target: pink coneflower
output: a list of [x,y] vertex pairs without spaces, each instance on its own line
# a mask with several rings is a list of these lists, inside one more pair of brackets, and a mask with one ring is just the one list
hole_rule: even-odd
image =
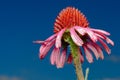
[[104,41],[105,41],[109,44],[114,45],[114,42],[106,36],[108,36],[111,34],[103,30],[97,29],[96,29],[89,27],[89,24],[86,18],[79,10],[74,8],[75,7],[67,7],[67,8],[62,10],[57,17],[54,24],[54,34],[47,39],[43,41],[35,41],[35,43],[41,44],[40,50],[39,51],[39,55],[40,59],[43,59],[46,55],[50,49],[51,48],[53,47],[53,50],[50,57],[50,61],[52,65],[56,65],[58,69],[59,68],[61,68],[65,65],[64,64],[66,60],[69,64],[70,62],[71,64],[73,57],[70,52],[68,57],[66,56],[67,52],[67,47],[69,46],[69,42],[67,41],[68,37],[72,39],[75,44],[79,47],[78,54],[80,54],[80,61],[83,62],[84,60],[83,54],[81,52],[81,48],[83,48],[86,58],[90,64],[91,63],[93,62],[93,54],[95,55],[96,59],[101,58],[99,59],[104,59],[104,55],[103,54],[102,49],[106,49],[105,50],[109,55],[111,52],[111,51],[107,45]]

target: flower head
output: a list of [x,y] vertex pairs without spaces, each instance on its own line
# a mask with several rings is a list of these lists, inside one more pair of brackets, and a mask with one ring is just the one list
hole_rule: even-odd
[[[89,24],[86,18],[79,10],[74,8],[75,7],[67,7],[67,8],[62,10],[57,17],[54,24],[54,34],[47,39],[43,41],[35,41],[35,43],[41,44],[41,46],[39,51],[39,55],[40,59],[43,59],[46,55],[50,49],[50,48],[54,47],[50,57],[50,61],[52,65],[56,65],[58,69],[59,68],[61,68],[65,65],[64,64],[66,60],[69,64],[70,63],[72,62],[72,57],[71,52],[68,57],[66,56],[67,52],[67,48],[69,45],[69,44],[67,40],[69,36],[78,47],[83,48],[86,58],[90,64],[91,63],[93,62],[93,54],[95,55],[96,59],[101,58],[99,59],[104,59],[104,55],[103,54],[102,49],[106,49],[105,50],[109,55],[111,52],[111,51],[107,45],[106,42],[109,44],[114,45],[114,42],[106,36],[108,36],[111,34],[103,30],[98,29],[94,29],[90,27],[89,28]],[[81,48],[78,52],[79,55],[80,53],[80,61],[83,62],[84,60],[83,54],[81,52]]]

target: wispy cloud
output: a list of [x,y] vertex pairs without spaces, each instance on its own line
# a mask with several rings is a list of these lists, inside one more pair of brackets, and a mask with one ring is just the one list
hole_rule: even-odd
[[24,79],[14,76],[12,76],[0,75],[0,80],[22,80]]
[[97,80],[120,80],[120,77],[116,78],[108,78],[96,79]]
[[108,57],[107,56],[106,60],[114,62],[119,62],[120,64],[120,56],[118,55],[119,56],[116,55],[112,55]]

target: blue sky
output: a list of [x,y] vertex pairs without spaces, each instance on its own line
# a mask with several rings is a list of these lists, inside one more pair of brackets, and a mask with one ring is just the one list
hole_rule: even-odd
[[43,40],[53,34],[53,25],[56,17],[60,11],[64,8],[68,6],[73,6],[77,8],[86,15],[91,27],[96,28],[103,29],[111,33],[111,34],[110,38],[115,42],[115,46],[114,47],[110,46],[112,52],[111,56],[106,54],[108,53],[104,52],[105,58],[102,62],[102,60],[98,60],[98,61],[95,59],[94,63],[90,64],[89,63],[85,61],[83,64],[83,72],[88,67],[90,68],[89,79],[90,80],[120,80],[120,49],[119,45],[120,45],[119,33],[120,29],[120,1],[118,0],[13,0],[3,0],[5,1],[0,1],[0,80],[5,80],[5,78],[8,80],[12,80],[15,78],[18,80],[76,80],[76,78],[73,65],[67,64],[65,64],[65,67],[61,69],[57,69],[56,67],[51,65],[49,60],[50,52],[48,54],[44,60],[40,60],[38,56],[39,47],[40,45],[33,44],[32,41],[37,40]]

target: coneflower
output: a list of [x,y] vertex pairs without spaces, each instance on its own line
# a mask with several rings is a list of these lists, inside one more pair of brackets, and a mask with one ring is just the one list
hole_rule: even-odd
[[[84,80],[83,74],[81,70],[81,64],[84,60],[83,53],[81,50],[81,48],[83,48],[86,58],[89,63],[92,63],[93,61],[93,57],[91,52],[93,52],[97,60],[98,58],[103,59],[104,59],[104,55],[103,54],[102,49],[106,49],[105,50],[109,55],[111,51],[109,48],[106,43],[107,42],[109,44],[114,45],[114,42],[106,36],[109,36],[110,34],[110,33],[103,30],[91,28],[86,18],[79,10],[74,8],[75,7],[67,7],[67,8],[62,10],[57,17],[54,24],[54,34],[47,39],[43,41],[35,41],[35,43],[41,44],[40,50],[39,51],[39,55],[40,59],[43,59],[46,55],[52,46],[53,47],[54,47],[50,57],[50,61],[52,65],[56,65],[58,69],[63,67],[65,62],[71,63],[73,60],[76,69],[76,73],[78,78],[78,80]],[[67,48],[70,44],[71,52],[68,57],[66,56],[67,52]],[[104,42],[105,40],[106,42]]]

